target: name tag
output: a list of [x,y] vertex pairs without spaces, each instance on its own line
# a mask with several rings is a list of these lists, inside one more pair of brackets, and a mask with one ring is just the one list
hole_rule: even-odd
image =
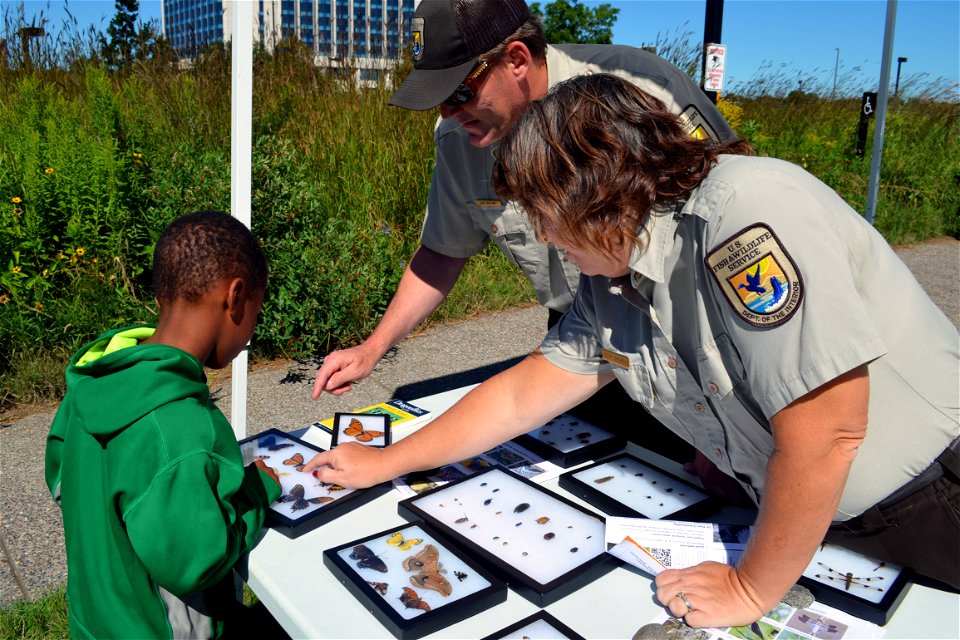
[[503,202],[499,200],[482,199],[478,199],[474,201],[476,205],[482,207],[498,207],[503,206]]
[[602,352],[602,357],[605,361],[625,369],[629,368],[630,364],[629,358],[623,354],[617,353],[608,349],[604,348]]

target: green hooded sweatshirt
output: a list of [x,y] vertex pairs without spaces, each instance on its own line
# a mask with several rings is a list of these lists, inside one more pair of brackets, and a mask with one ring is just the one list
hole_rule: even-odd
[[152,326],[111,330],[77,352],[66,371],[67,391],[47,437],[46,483],[62,508],[67,552],[69,623],[73,638],[209,638],[222,633],[226,606],[233,594],[231,568],[256,543],[269,504],[279,497],[280,487],[252,464],[245,468],[232,428],[210,399],[201,362],[186,352],[167,345],[139,345],[139,341],[153,334]]

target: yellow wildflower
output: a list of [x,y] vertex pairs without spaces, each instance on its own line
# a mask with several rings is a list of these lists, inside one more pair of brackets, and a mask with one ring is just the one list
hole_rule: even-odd
[[18,204],[22,202],[22,199],[16,195],[9,200],[14,204]]
[[77,256],[75,255],[73,256],[71,256],[70,261],[69,259],[70,264],[75,264],[77,261]]
[[0,304],[7,304],[10,300],[10,298],[5,294],[1,295],[0,296]]
[[62,260],[66,258],[66,257],[62,252],[58,252],[57,257],[58,260]]
[[55,172],[54,168],[50,167],[49,167],[45,169],[44,173],[47,175],[51,175]]
[[49,271],[48,269],[44,269],[42,273],[42,277],[44,278],[48,277],[49,273]]
[[34,309],[39,312],[41,312],[44,310],[44,306],[40,301],[36,301],[34,304]]
[[12,271],[14,274],[18,274],[21,272],[21,268],[18,264],[18,266],[14,266]]
[[76,250],[76,254],[79,256],[83,256],[85,252],[85,249],[82,247],[78,247]]

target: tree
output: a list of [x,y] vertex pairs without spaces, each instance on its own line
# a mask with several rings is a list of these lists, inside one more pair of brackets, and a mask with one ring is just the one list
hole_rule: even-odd
[[136,26],[139,10],[139,0],[115,0],[115,8],[116,12],[107,29],[108,40],[101,35],[104,57],[110,66],[116,68],[124,67],[130,64],[133,60],[138,47],[138,32]]
[[580,4],[578,0],[556,0],[541,10],[540,3],[532,3],[530,11],[542,19],[547,42],[553,44],[574,43],[612,44],[612,30],[620,10],[608,4],[602,4],[592,9]]

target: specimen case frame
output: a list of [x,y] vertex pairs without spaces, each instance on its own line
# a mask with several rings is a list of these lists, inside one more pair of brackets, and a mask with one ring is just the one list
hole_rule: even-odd
[[480,640],[500,640],[508,637],[512,634],[536,622],[541,621],[547,624],[556,631],[561,633],[562,637],[552,634],[548,637],[552,639],[561,638],[565,638],[568,640],[587,640],[584,637],[574,631],[555,617],[545,610],[540,610],[490,635],[484,637]]
[[[355,441],[366,446],[371,446],[381,448],[388,446],[391,442],[391,420],[388,414],[375,414],[336,412],[334,418],[331,433],[331,449],[348,441]],[[345,433],[345,429],[342,422],[349,419],[359,421],[364,429],[360,434],[367,433],[367,428],[373,428],[383,434],[370,441],[362,441],[360,436],[353,436]],[[348,423],[347,428],[351,428]]]
[[[437,531],[422,521],[413,521],[350,541],[323,551],[323,562],[352,595],[388,630],[400,640],[412,640],[437,631],[504,602],[507,597],[506,585],[481,564],[471,558]],[[433,589],[420,586],[421,582],[438,577],[435,571],[431,577],[423,578],[423,562],[416,564],[410,558],[430,557],[428,545],[440,545],[432,562],[450,586],[450,593],[444,596],[441,589]],[[405,595],[413,590],[417,602],[434,602],[427,611],[408,605],[396,595],[399,591]],[[469,592],[452,601],[443,600],[455,592],[454,588],[464,586]],[[378,571],[374,558],[380,559],[387,572]],[[379,577],[387,577],[392,583],[379,582]],[[405,548],[400,548],[411,540],[416,544]],[[404,542],[392,543],[399,535]],[[394,579],[394,575],[400,576],[399,585]],[[419,566],[422,572],[413,577]],[[362,545],[367,551],[357,551]]]
[[818,601],[857,617],[882,626],[887,624],[905,597],[913,580],[909,568],[879,561],[839,546],[824,542],[818,549],[811,562],[798,580],[799,584],[808,588]]
[[[605,522],[603,516],[498,465],[401,501],[397,505],[400,515],[411,520],[423,520],[461,548],[480,558],[491,571],[518,593],[538,606],[544,607],[575,591],[605,574],[620,564],[620,560],[606,552],[603,533]],[[536,553],[531,557],[528,551],[543,551],[550,556],[546,562]],[[473,519],[465,513],[468,508],[473,512]],[[508,491],[497,495],[505,487]]]
[[[611,516],[692,521],[697,521],[719,510],[720,504],[702,489],[683,479],[631,454],[624,452],[562,474],[558,480],[560,486]],[[612,494],[634,490],[648,492],[656,491],[659,499],[667,502],[650,503],[645,513],[635,501],[632,506]],[[590,475],[598,475],[607,470],[623,474],[616,469],[628,467],[633,471],[641,468],[647,470],[640,480],[633,481],[634,476],[621,477],[613,476],[608,485],[603,477],[588,481]],[[623,498],[640,501],[645,494],[638,493]],[[670,504],[678,508],[670,512]],[[649,485],[659,483],[659,487],[654,488]],[[650,492],[645,498],[654,495]]]
[[[389,492],[392,487],[389,482],[358,490],[342,489],[336,485],[321,483],[311,474],[303,472],[290,462],[295,452],[302,456],[301,467],[315,455],[325,450],[278,429],[270,429],[237,442],[245,459],[245,464],[262,454],[270,457],[264,461],[278,472],[282,488],[281,497],[268,506],[265,525],[276,530],[288,538],[296,538]],[[332,498],[328,503],[316,504],[309,500]],[[294,496],[299,485],[301,501]],[[306,487],[310,487],[311,496],[306,494]]]
[[[610,432],[587,421],[565,413],[555,417],[537,428],[513,438],[514,442],[540,456],[546,460],[563,468],[569,468],[616,452],[625,448],[627,443],[625,438]],[[576,432],[594,435],[597,431],[604,436],[585,445],[579,440],[573,444],[580,444],[568,449],[563,443],[570,441],[576,437]],[[549,435],[544,435],[544,431],[548,427],[561,431],[552,445]],[[566,433],[575,434],[569,437]]]

